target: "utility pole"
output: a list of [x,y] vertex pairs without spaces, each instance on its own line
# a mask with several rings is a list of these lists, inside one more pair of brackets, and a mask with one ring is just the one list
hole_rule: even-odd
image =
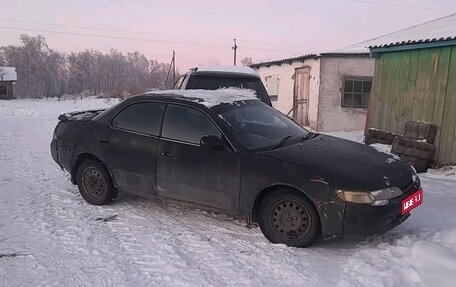
[[175,58],[175,51],[173,50],[172,62],[173,70],[173,85],[175,84],[176,80],[176,73]]
[[236,39],[232,39],[234,40],[234,46],[232,48],[234,51],[234,66],[236,66],[236,55],[237,49],[238,47],[236,43]]
[[175,51],[173,50],[172,58],[169,66],[165,82],[165,87],[168,88],[168,82],[171,70],[172,68],[173,70],[173,80],[172,87],[174,86],[175,80]]

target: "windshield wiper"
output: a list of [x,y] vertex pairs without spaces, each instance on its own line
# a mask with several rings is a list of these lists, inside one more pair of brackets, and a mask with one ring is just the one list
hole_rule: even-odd
[[304,140],[308,139],[313,138],[315,134],[310,132],[308,134],[302,137],[301,138],[299,142],[301,142],[301,144]]
[[276,149],[282,146],[286,141],[292,137],[292,136],[293,135],[289,134],[283,138],[278,144],[272,147],[272,149]]

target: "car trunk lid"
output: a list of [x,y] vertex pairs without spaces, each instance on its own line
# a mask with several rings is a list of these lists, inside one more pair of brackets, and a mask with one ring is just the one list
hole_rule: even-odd
[[62,114],[58,116],[59,121],[63,122],[74,121],[89,121],[104,110],[105,109],[100,109],[96,110],[90,110],[78,111],[67,113]]

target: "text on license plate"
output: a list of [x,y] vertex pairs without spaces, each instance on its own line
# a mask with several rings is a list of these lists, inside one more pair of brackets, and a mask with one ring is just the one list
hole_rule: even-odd
[[420,188],[419,190],[415,192],[411,195],[403,200],[402,201],[402,215],[410,211],[421,204],[423,201],[423,190]]

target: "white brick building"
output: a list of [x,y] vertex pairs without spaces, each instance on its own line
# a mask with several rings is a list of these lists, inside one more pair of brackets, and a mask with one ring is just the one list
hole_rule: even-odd
[[364,129],[366,120],[368,101],[374,69],[375,61],[369,57],[367,52],[355,53],[324,53],[317,55],[312,54],[288,59],[258,63],[251,65],[260,75],[267,89],[275,108],[290,116],[303,125],[309,126],[316,131],[348,131]]

